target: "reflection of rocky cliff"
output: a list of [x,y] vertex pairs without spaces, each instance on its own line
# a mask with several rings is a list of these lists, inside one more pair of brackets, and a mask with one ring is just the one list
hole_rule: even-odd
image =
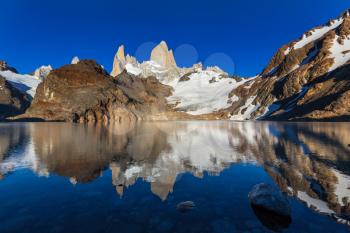
[[[218,174],[233,163],[258,163],[265,169],[283,191],[305,202],[309,207],[326,214],[335,214],[346,219],[350,214],[350,207],[348,199],[350,195],[350,160],[349,156],[350,126],[346,124],[321,123],[303,124],[288,124],[261,122],[257,123],[253,122],[145,122],[138,124],[79,125],[59,123],[30,124],[22,127],[13,124],[10,130],[8,125],[0,127],[1,133],[0,140],[2,161],[0,166],[2,174],[20,167],[28,167],[42,176],[52,173],[69,178],[73,182],[87,182],[98,178],[103,170],[110,168],[112,175],[112,182],[118,193],[122,194],[125,188],[134,184],[139,178],[151,184],[151,191],[164,201],[173,188],[178,176],[183,173],[189,173],[201,178],[205,172],[211,175]],[[16,146],[21,148],[14,158],[9,151]]]

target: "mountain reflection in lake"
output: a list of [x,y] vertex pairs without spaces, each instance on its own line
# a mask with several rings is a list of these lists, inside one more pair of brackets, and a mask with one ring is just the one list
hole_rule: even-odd
[[[292,223],[284,228],[283,232],[348,232],[347,221],[350,215],[350,123],[283,123],[261,122],[204,122],[148,122],[135,124],[90,125],[55,123],[0,124],[0,232],[227,232],[268,232],[272,231],[250,207],[247,196],[253,185],[263,182],[272,184],[288,195],[292,206]],[[181,214],[175,207],[181,201],[194,201],[195,209]]]

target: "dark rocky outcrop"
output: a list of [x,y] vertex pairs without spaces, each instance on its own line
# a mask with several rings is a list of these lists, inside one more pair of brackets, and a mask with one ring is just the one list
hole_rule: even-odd
[[21,91],[17,89],[10,83],[4,78],[0,75],[0,120],[13,116],[24,113],[25,110],[29,107],[30,103],[30,96],[21,92]]

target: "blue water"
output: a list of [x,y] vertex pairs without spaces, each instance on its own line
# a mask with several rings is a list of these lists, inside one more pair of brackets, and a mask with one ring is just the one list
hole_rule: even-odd
[[[330,145],[325,142],[317,147],[316,139],[309,141],[299,133],[304,131],[324,135],[333,135],[334,130],[348,129],[342,125],[322,126],[286,125],[274,123],[254,123],[253,127],[243,125],[250,123],[207,122],[149,123],[134,126],[127,130],[108,126],[91,126],[51,123],[34,123],[0,125],[0,146],[2,155],[0,189],[0,232],[178,232],[274,232],[256,216],[249,203],[247,195],[254,185],[263,182],[285,191],[281,180],[287,180],[288,186],[295,191],[304,191],[328,205],[330,211],[346,220],[347,214],[334,208],[336,202],[318,197],[309,189],[312,185],[293,184],[293,176],[289,177],[286,172],[294,168],[306,178],[294,183],[304,183],[310,178],[307,170],[321,167],[318,174],[314,174],[312,180],[328,180],[323,176],[335,170],[341,172],[347,178],[347,155],[342,154],[341,141],[337,141],[337,147],[332,150],[335,155],[326,159],[322,155],[324,147],[329,149]],[[349,228],[344,224],[337,223],[328,213],[322,213],[298,198],[295,194],[289,193],[288,197],[292,210],[292,223],[281,232],[348,232]],[[190,212],[180,213],[175,206],[182,201],[193,201],[196,206]],[[296,160],[306,158],[305,151],[317,152],[321,155],[312,159],[307,158],[311,165],[299,164]],[[282,175],[277,178],[266,172],[272,167]],[[285,129],[292,142],[287,146],[282,136]],[[325,190],[326,196],[331,196],[340,193],[333,189]],[[322,185],[337,184],[337,180],[331,178]],[[272,153],[273,160],[269,160],[264,153]],[[273,128],[272,133],[263,130]],[[279,152],[282,159],[275,157]],[[299,155],[290,155],[291,151]],[[295,145],[293,149],[288,147]]]

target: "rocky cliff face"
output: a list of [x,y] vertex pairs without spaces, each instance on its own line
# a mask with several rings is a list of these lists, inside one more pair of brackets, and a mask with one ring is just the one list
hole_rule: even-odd
[[168,49],[168,47],[165,41],[162,41],[159,45],[154,48],[151,53],[151,58],[150,60],[157,63],[159,65],[166,68],[170,69],[176,67],[177,67],[176,63],[174,58],[173,51]]
[[169,94],[170,88],[159,83],[155,78],[151,78],[143,80],[132,77],[128,73],[123,73],[116,79],[112,78],[100,65],[90,60],[83,60],[76,64],[67,65],[55,70],[51,71],[45,80],[39,85],[34,99],[26,114],[19,117],[39,118],[44,120],[61,121],[85,122],[108,121],[132,121],[147,118],[148,114],[152,114],[158,111],[164,111],[165,96]]
[[113,65],[113,69],[111,73],[111,76],[115,77],[120,74],[122,73],[125,68],[126,62],[126,60],[124,52],[124,47],[122,44],[118,49],[118,50],[114,58]]

